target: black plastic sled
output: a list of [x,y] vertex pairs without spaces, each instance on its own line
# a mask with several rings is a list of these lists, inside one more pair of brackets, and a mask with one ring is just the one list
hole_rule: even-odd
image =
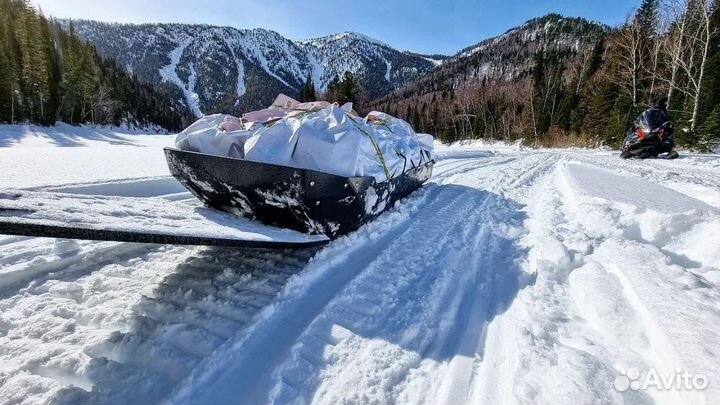
[[431,176],[435,161],[407,170],[402,174],[388,181],[377,183],[374,177],[345,177],[309,170],[217,156],[170,148],[166,148],[165,153],[171,174],[208,207],[242,216],[270,225],[299,231],[308,234],[325,235],[332,239],[352,232],[422,186]]

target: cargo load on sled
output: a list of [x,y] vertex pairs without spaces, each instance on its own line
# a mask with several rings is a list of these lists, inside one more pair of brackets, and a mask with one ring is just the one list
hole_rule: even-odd
[[172,174],[207,206],[258,220],[267,224],[314,234],[324,234],[331,238],[351,232],[418,188],[430,178],[434,162],[432,158],[433,138],[429,135],[418,135],[407,122],[380,112],[371,112],[364,118],[357,115],[350,104],[342,106],[325,102],[300,103],[282,94],[269,109],[245,114],[242,119],[224,115],[206,116],[178,135],[176,149],[167,149],[166,154]]
[[[203,117],[177,136],[175,148],[165,148],[165,154],[171,174],[208,208],[204,208],[185,202],[119,197],[88,196],[9,190],[0,195],[0,233],[18,235],[135,242],[265,247],[297,247],[318,245],[355,230],[422,186],[431,176],[434,163],[432,159],[433,138],[429,135],[417,134],[407,122],[378,111],[361,118],[349,104],[342,106],[325,102],[300,103],[282,94],[270,108],[245,114],[242,118],[219,114]],[[114,217],[116,212],[124,216],[119,219]]]

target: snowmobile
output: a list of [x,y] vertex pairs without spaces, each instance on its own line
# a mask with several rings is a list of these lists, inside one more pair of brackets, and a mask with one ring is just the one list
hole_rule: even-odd
[[653,108],[646,111],[637,118],[633,126],[626,135],[622,149],[621,158],[626,159],[639,159],[656,158],[661,155],[665,159],[675,159],[679,157],[674,141],[673,130],[669,121],[662,119],[667,116],[660,113],[658,109]]
[[12,190],[0,192],[0,234],[27,236],[147,243],[274,248],[295,248],[321,245],[359,228],[422,186],[431,177],[434,161],[408,168],[401,174],[383,182],[377,182],[374,177],[343,177],[316,171],[212,155],[166,147],[165,154],[171,174],[208,208],[201,208],[186,202],[126,197],[108,197]]

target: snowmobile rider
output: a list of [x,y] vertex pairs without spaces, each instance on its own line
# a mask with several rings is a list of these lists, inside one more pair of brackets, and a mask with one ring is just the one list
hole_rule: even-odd
[[658,128],[664,126],[668,129],[671,128],[670,118],[668,112],[668,101],[669,101],[667,97],[663,97],[658,100],[654,106],[646,110],[646,112],[650,118],[649,121],[651,128]]
[[674,130],[671,123],[668,112],[669,101],[668,97],[662,97],[656,102],[655,106],[647,110],[649,119],[650,128],[662,128],[658,133],[660,140],[657,149],[658,154],[667,153],[669,155],[677,155],[675,142],[674,141]]

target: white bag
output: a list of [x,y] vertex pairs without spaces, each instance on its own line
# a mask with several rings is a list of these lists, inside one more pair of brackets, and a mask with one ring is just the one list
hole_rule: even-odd
[[[313,170],[345,177],[372,176],[379,182],[398,176],[406,171],[430,161],[433,144],[433,137],[425,134],[417,135],[408,123],[384,113],[373,111],[364,119],[357,117],[349,102],[341,107],[325,102],[306,103],[301,104],[281,94],[275,102],[283,104],[245,115],[258,121],[245,123],[235,117],[219,114],[203,117],[177,136],[176,145],[181,149],[278,165]],[[265,124],[259,122],[268,117],[273,118]]]
[[195,151],[208,154],[244,159],[244,144],[251,135],[251,131],[246,131],[242,129],[229,132],[224,131],[222,128],[234,129],[235,128],[243,128],[242,122],[236,117],[230,115],[220,114],[216,114],[203,117],[187,128],[178,135],[176,139],[176,146],[181,149]]
[[244,149],[245,159],[253,161],[273,164],[285,166],[291,166],[291,158],[297,142],[297,136],[296,131],[300,124],[299,120],[291,118],[281,120],[270,126],[257,129],[244,145]]
[[357,172],[358,154],[363,137],[352,123],[350,117],[341,109],[332,105],[319,112],[311,114],[302,119],[302,123],[297,132],[297,145],[291,161],[291,166],[304,168],[334,174],[345,177],[354,177]]

